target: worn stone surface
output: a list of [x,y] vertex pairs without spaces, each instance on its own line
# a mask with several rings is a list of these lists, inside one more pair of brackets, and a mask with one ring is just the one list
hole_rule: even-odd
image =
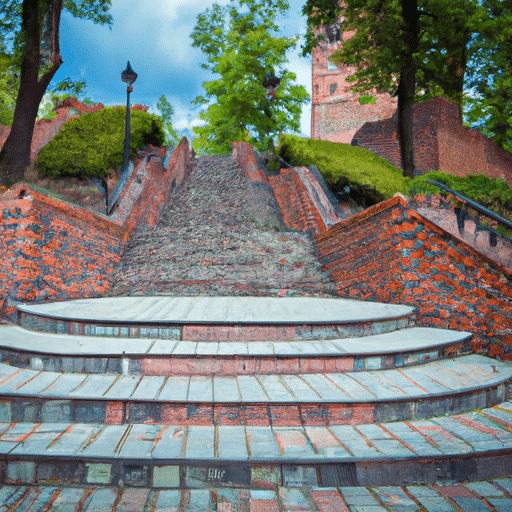
[[231,156],[202,157],[178,192],[174,194],[162,213],[162,217],[157,227],[132,236],[127,246],[110,295],[281,295],[292,294],[305,295],[331,292],[328,274],[321,271],[315,257],[311,237],[305,233],[285,232],[277,206],[270,190],[248,182]]

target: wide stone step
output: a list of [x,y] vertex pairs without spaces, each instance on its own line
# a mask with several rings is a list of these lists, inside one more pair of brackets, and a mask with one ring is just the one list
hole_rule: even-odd
[[507,402],[494,407],[450,417],[438,417],[426,420],[372,424],[300,427],[214,426],[156,425],[152,424],[118,425],[53,423],[0,423],[0,459],[2,463],[1,483],[38,484],[59,480],[76,485],[118,485],[163,488],[188,488],[224,486],[263,489],[280,485],[287,487],[327,487],[424,484],[497,478],[512,473],[512,404]]
[[260,341],[192,341],[90,336],[79,336],[38,332],[11,325],[0,325],[0,358],[4,362],[18,367],[60,372],[115,373],[134,375],[201,375],[300,374],[388,369],[403,367],[467,353],[472,335],[464,332],[420,327],[407,328],[387,333],[368,336],[326,340]]
[[256,512],[264,510],[268,512],[292,511],[301,512],[339,512],[362,511],[374,512],[419,511],[427,512],[490,511],[507,512],[512,510],[512,479],[506,477],[485,481],[468,482],[463,484],[423,486],[418,485],[373,487],[363,487],[303,488],[274,486],[270,489],[241,489],[220,487],[188,489],[152,489],[148,487],[122,487],[97,486],[69,488],[59,484],[21,486],[7,485],[0,487],[0,500],[8,510],[51,510],[81,512],[121,512],[150,510],[156,512]]
[[18,306],[19,322],[22,326],[30,329],[64,334],[133,337],[206,341],[293,340],[341,338],[384,333],[407,327],[413,322],[413,307],[380,303],[369,303],[344,299],[309,297],[180,297],[159,296],[155,297],[112,297]]
[[512,365],[477,355],[470,355],[451,360],[435,361],[411,368],[355,372],[294,375],[186,376],[151,376],[62,373],[22,369],[0,364],[0,420],[9,421],[107,423],[111,424],[146,423],[197,425],[297,426],[338,425],[427,418],[433,415],[453,414],[494,405],[509,398],[512,375]]

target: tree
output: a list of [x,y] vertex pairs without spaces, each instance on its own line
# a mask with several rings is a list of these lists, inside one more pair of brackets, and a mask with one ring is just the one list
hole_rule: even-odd
[[177,132],[174,128],[172,123],[172,119],[174,115],[174,109],[172,106],[164,96],[162,96],[157,103],[157,107],[160,112],[160,116],[163,123],[165,135],[165,144],[172,146],[176,146],[180,143],[180,138]]
[[[398,99],[398,130],[404,175],[414,177],[414,154],[412,106],[419,92],[425,93],[444,94],[460,102],[462,98],[464,73],[466,64],[465,53],[466,46],[471,36],[471,16],[476,8],[476,0],[345,0],[340,10],[345,19],[344,30],[356,32],[333,56],[333,62],[355,66],[353,90],[361,92],[375,90],[396,95]],[[303,10],[304,14],[309,14],[308,23],[310,28],[317,27],[319,19],[324,23],[337,21],[331,17],[340,13],[335,7],[340,3],[336,0],[308,0]],[[311,37],[303,51],[311,51]],[[328,17],[325,12],[331,13]]]
[[216,4],[198,16],[196,25],[191,35],[194,47],[201,48],[208,61],[201,66],[221,76],[217,79],[203,83],[206,95],[197,97],[194,103],[208,107],[199,115],[207,124],[193,129],[198,136],[194,141],[194,147],[199,151],[225,153],[231,152],[231,141],[246,141],[261,150],[271,149],[273,137],[281,131],[300,131],[301,106],[310,99],[304,87],[293,84],[295,74],[285,69],[286,53],[295,46],[297,38],[279,37],[276,17],[285,13],[288,7],[287,0],[231,0],[231,4],[223,7]]
[[11,182],[21,179],[25,170],[30,162],[30,146],[39,105],[51,81],[62,62],[59,45],[59,32],[61,12],[65,8],[74,16],[102,24],[112,24],[112,17],[107,13],[112,0],[4,0],[0,12],[0,30],[4,38],[13,35],[14,57],[20,64],[20,79],[11,131],[0,153],[0,182]]
[[465,110],[469,122],[505,149],[512,152],[512,0],[483,0],[478,16],[474,17],[477,34],[470,42],[468,50],[468,61],[467,86],[470,92],[467,96]]

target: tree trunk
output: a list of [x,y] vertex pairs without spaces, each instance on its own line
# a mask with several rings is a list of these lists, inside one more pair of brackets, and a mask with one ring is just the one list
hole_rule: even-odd
[[415,169],[414,156],[413,121],[413,107],[416,85],[416,64],[414,60],[414,54],[417,53],[419,44],[419,16],[417,0],[400,0],[405,31],[406,52],[404,58],[404,66],[401,70],[398,91],[398,127],[402,164],[404,176],[413,178]]
[[[62,61],[59,50],[59,32],[60,16],[62,9],[62,0],[23,0],[22,27],[25,34],[25,52],[21,68],[19,88],[11,131],[0,153],[0,182],[9,185],[24,178],[24,173],[30,162],[31,144],[39,105],[51,80],[58,69]],[[52,61],[50,66],[40,78],[42,23],[45,14],[51,15],[51,29]]]

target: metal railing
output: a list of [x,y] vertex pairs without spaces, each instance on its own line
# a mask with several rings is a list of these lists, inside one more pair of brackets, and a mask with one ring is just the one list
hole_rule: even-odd
[[[472,209],[494,220],[512,230],[512,222],[508,220],[458,192],[437,181],[429,179],[426,179],[425,181],[451,194]],[[456,212],[459,229],[463,229],[465,215],[461,215]],[[491,243],[492,247],[496,245],[496,234],[494,230],[490,230]]]

